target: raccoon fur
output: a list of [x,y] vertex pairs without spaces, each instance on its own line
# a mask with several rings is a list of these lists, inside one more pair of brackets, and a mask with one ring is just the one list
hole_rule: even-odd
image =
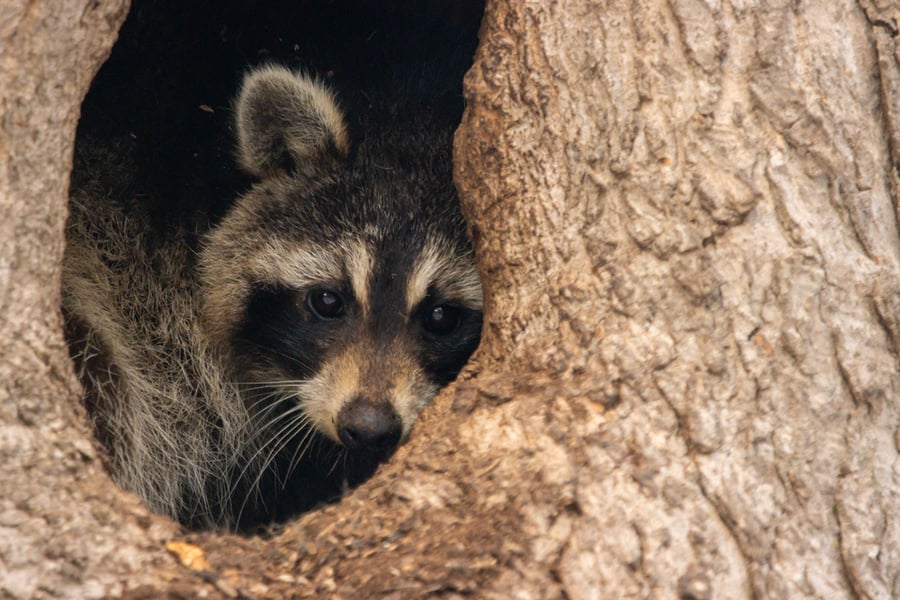
[[428,115],[377,109],[363,116],[352,142],[343,113],[328,87],[314,78],[276,66],[264,66],[247,74],[234,105],[238,163],[256,181],[213,227],[189,218],[159,231],[151,226],[155,216],[127,184],[110,185],[85,152],[86,174],[74,180],[62,293],[71,346],[86,391],[85,401],[110,458],[114,479],[140,496],[151,509],[196,527],[245,528],[300,511],[363,479],[407,437],[419,411],[459,372],[480,339],[482,294],[466,229],[452,189],[449,128],[436,129]]

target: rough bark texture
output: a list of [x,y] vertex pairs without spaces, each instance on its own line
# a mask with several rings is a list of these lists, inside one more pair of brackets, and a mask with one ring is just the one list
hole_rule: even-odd
[[164,566],[173,566],[160,543],[168,525],[150,520],[138,502],[112,486],[101,464],[84,417],[61,330],[59,282],[71,154],[80,103],[97,68],[109,50],[127,7],[121,2],[72,2],[5,2],[0,9],[0,339],[0,539],[0,597],[98,597],[144,581],[159,581]]
[[78,102],[123,13],[115,1],[51,18],[38,4],[0,9],[2,128],[0,148],[0,332],[6,340],[0,362],[2,433],[0,440],[0,593],[14,596],[161,595],[397,597],[466,593],[495,598],[694,597],[900,597],[900,251],[897,165],[900,161],[898,9],[878,0],[820,2],[535,0],[489,3],[475,66],[466,80],[469,106],[456,140],[457,180],[475,235],[488,296],[484,342],[468,375],[425,413],[413,439],[377,477],[341,503],[304,517],[269,539],[193,534],[187,539],[204,550],[206,563],[181,568],[162,546],[181,535],[166,521],[148,516],[105,478],[82,421],[59,330],[57,292],[65,185]]
[[[532,4],[491,10],[477,65],[468,78],[471,106],[457,142],[459,184],[471,199],[472,221],[484,227],[479,253],[489,286],[490,328],[481,364],[500,371],[512,364],[591,382],[593,390],[556,408],[524,435],[537,441],[566,430],[555,443],[490,436],[487,432],[526,427],[518,402],[485,412],[472,423],[482,431],[474,450],[509,458],[520,445],[570,466],[572,515],[531,498],[520,511],[542,516],[522,528],[523,538],[540,540],[548,554],[533,551],[522,572],[547,574],[545,557],[554,557],[561,584],[571,597],[605,588],[642,595],[801,597],[896,597],[900,592],[900,482],[897,350],[900,301],[895,170],[891,144],[898,128],[888,109],[896,103],[895,11],[857,3],[702,2],[693,1]],[[593,415],[590,401],[619,404],[603,415]],[[548,543],[556,527],[568,530],[557,544]],[[586,415],[568,423],[563,415],[578,408]]]

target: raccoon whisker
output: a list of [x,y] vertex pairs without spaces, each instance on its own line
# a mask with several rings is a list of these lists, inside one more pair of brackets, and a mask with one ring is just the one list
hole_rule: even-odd
[[[289,398],[291,394],[280,393],[276,390],[271,390],[266,393],[262,393],[250,403],[247,407],[248,412],[256,415],[256,418],[263,419]],[[257,410],[263,403],[268,403],[263,409]]]
[[253,346],[264,353],[270,353],[275,355],[288,361],[304,370],[310,369],[314,366],[307,361],[295,355],[285,353],[269,345],[259,343],[257,340],[249,339],[245,337],[240,337],[236,339]]
[[269,396],[276,395],[290,389],[288,386],[264,385],[258,385],[255,387],[245,387],[239,388],[244,399],[252,400],[261,396]]
[[[275,432],[249,457],[245,466],[235,480],[235,485],[231,488],[230,493],[234,493],[237,482],[242,481],[251,465],[255,467],[256,475],[251,484],[238,512],[238,522],[251,497],[259,494],[259,485],[263,477],[268,470],[271,464],[278,455],[296,435],[300,431],[308,424],[309,419],[303,414],[297,417],[298,407],[278,416],[261,429],[269,432],[273,423],[293,416]],[[261,456],[267,457],[260,461]],[[280,479],[276,473],[276,478]]]
[[[260,482],[274,460],[299,432],[308,426],[309,420],[304,414],[298,418],[292,419],[283,425],[254,455],[252,462],[255,462],[268,446],[267,456],[257,471],[257,475],[250,486],[250,490],[244,500],[238,512],[239,518],[243,513],[247,503],[254,492],[258,493]],[[276,480],[282,488],[286,486],[287,474],[283,477],[275,473]]]
[[298,404],[290,408],[271,417],[271,414],[275,406],[270,407],[264,412],[260,414],[261,425],[250,439],[253,442],[261,436],[271,437],[260,449],[265,449],[266,445],[271,444],[274,438],[280,430],[276,431],[274,429],[279,422],[286,421],[290,421],[298,418],[308,420],[308,418],[303,412],[303,407]]
[[251,382],[245,383],[239,382],[237,385],[240,390],[244,393],[253,393],[261,391],[266,391],[271,389],[274,387],[273,382]]
[[258,436],[264,433],[270,429],[266,424],[271,420],[278,417],[285,402],[281,395],[272,394],[260,398],[247,407],[248,413],[257,425],[254,425],[253,432],[247,432],[247,439],[251,442],[256,440]]
[[[296,410],[297,406],[286,411],[279,413],[272,417],[274,409],[285,399],[271,393],[262,399],[277,398],[274,402],[264,410],[259,412],[255,417],[259,420],[260,426],[246,440],[247,445],[255,448],[254,452],[250,455],[246,457],[246,463],[244,469],[239,473],[238,480],[242,479],[250,467],[257,464],[260,455],[266,451],[267,446],[277,442],[271,435],[273,425],[284,419],[289,419]],[[261,438],[265,440],[262,444],[256,446],[256,442]]]
[[249,399],[254,400],[247,406],[247,410],[252,413],[264,402],[274,399],[266,409],[261,411],[257,418],[262,418],[283,403],[296,398],[296,385],[273,385],[262,389],[258,389],[248,393]]
[[[348,455],[348,453],[345,448],[342,447],[335,460],[328,472],[328,476],[331,476],[335,471],[339,463],[343,462],[345,467],[346,467],[346,460]],[[346,468],[344,470],[346,472]]]
[[[309,418],[302,409],[301,405],[297,405],[271,419],[262,429],[266,430],[271,437],[259,450],[265,450],[267,446],[278,447],[278,453],[290,439],[291,435],[310,422]],[[267,460],[264,466],[266,468],[271,460]],[[274,427],[281,422],[277,429]],[[295,430],[292,434],[291,430]]]
[[255,408],[259,402],[279,396],[278,391],[270,388],[260,388],[260,389],[248,391],[243,393],[242,396],[249,409]]
[[321,458],[322,456],[324,443],[321,436],[316,436],[311,443],[311,447],[310,451],[315,450],[315,457],[317,461],[321,462]]
[[255,404],[260,398],[264,398],[277,396],[288,397],[295,396],[297,391],[298,385],[294,383],[282,385],[273,385],[261,387],[244,392],[245,398],[254,402],[254,404],[249,405],[248,408],[255,408]]
[[286,477],[291,474],[295,470],[299,463],[307,452],[316,441],[313,437],[316,433],[314,428],[310,427],[296,446],[292,457],[286,472]]
[[[268,384],[247,384],[242,393],[249,402],[247,408],[251,413],[255,410],[263,403],[273,398],[278,398],[270,404],[273,408],[283,402],[285,398],[292,397],[295,395],[297,386],[303,383],[303,380],[292,380],[283,382],[272,382]],[[251,385],[255,385],[255,387],[248,387]]]
[[[269,440],[269,444],[275,445],[280,443],[281,437],[287,430],[296,426],[303,426],[310,422],[308,416],[299,411],[289,411],[280,415],[271,421],[267,427],[273,440]],[[271,444],[274,439],[275,443]]]
[[237,382],[236,385],[243,389],[251,389],[292,386],[298,385],[306,382],[308,380],[302,379],[284,379],[280,378],[278,379],[242,382]]

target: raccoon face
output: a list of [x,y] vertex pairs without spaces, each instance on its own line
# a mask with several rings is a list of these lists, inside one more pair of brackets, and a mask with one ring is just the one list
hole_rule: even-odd
[[448,134],[431,133],[426,126],[408,122],[369,123],[355,149],[350,146],[343,117],[329,91],[317,81],[273,66],[249,74],[235,104],[240,163],[260,181],[238,201],[208,238],[201,257],[203,323],[210,338],[223,352],[244,389],[247,406],[264,421],[277,406],[272,422],[292,414],[296,436],[312,430],[351,450],[388,453],[407,435],[420,409],[457,374],[479,343],[481,326],[482,293],[465,227],[452,190]]

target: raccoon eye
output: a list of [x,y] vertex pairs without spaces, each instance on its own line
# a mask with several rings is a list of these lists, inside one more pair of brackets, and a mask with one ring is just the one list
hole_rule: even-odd
[[437,335],[445,335],[454,331],[460,322],[460,312],[458,308],[448,305],[439,305],[431,308],[424,316],[423,326],[427,332]]
[[338,293],[327,289],[318,289],[308,292],[306,300],[307,306],[314,315],[322,319],[334,319],[342,316],[344,309],[344,305],[343,301]]

